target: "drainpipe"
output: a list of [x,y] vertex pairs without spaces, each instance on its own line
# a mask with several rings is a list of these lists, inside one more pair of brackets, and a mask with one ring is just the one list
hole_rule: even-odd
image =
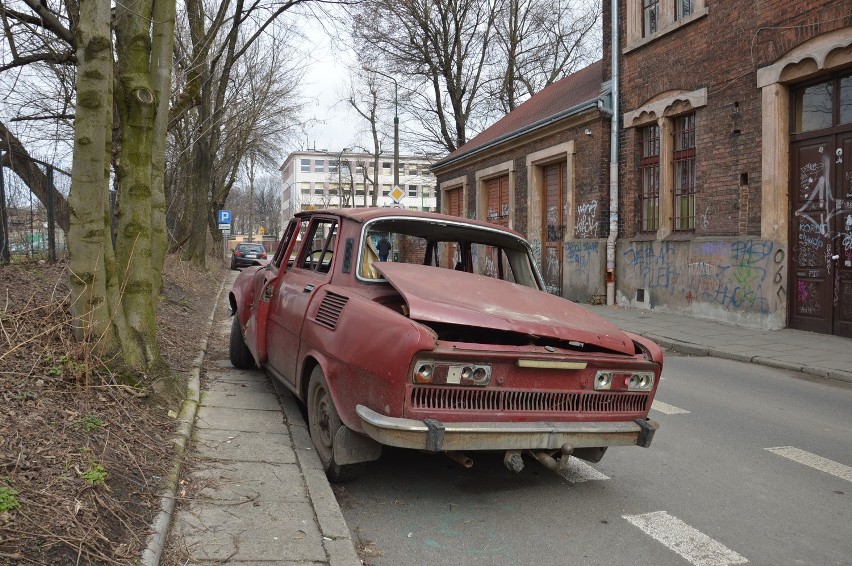
[[615,305],[615,248],[618,235],[619,203],[618,176],[619,97],[619,78],[618,55],[619,51],[618,30],[618,0],[611,0],[611,76],[612,108],[610,142],[610,220],[606,251],[606,294],[607,306]]

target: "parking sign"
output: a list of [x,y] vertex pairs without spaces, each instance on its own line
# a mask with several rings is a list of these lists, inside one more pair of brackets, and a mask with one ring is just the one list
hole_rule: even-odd
[[231,224],[231,210],[218,210],[218,224]]

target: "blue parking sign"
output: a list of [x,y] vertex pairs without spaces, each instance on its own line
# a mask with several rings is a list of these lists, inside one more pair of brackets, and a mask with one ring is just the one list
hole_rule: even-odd
[[231,224],[231,210],[218,210],[218,224]]

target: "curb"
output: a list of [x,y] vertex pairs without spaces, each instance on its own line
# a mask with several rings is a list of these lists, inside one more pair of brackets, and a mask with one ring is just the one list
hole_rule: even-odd
[[208,319],[206,331],[200,345],[200,351],[193,363],[187,386],[187,394],[178,417],[179,422],[174,440],[175,448],[175,455],[170,473],[166,479],[166,485],[161,494],[160,510],[153,522],[153,532],[148,538],[148,544],[141,557],[141,565],[146,566],[158,566],[170,532],[181,470],[187,445],[193,429],[196,415],[200,401],[200,374],[209,344],[209,339],[219,303],[227,278],[223,278],[210,315]]
[[[329,566],[362,566],[355,550],[355,545],[336,498],[331,488],[320,460],[313,446],[307,426],[295,399],[289,391],[279,392],[279,400],[285,415],[296,455],[322,537],[323,546],[329,559]],[[277,390],[278,384],[272,383]]]
[[803,364],[783,361],[760,356],[753,356],[701,346],[664,337],[650,333],[640,333],[643,337],[653,340],[662,348],[683,354],[704,357],[712,357],[762,365],[768,367],[801,373],[814,377],[848,383],[852,383],[852,373],[840,370],[827,370],[820,368],[816,368]]

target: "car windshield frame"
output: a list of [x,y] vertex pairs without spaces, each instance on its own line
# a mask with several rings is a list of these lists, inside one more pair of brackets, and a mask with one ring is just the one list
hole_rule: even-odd
[[[532,280],[529,284],[522,282],[517,283],[538,290],[545,290],[544,282],[532,252],[530,244],[522,237],[497,226],[492,227],[469,223],[461,219],[457,221],[453,220],[411,216],[397,216],[389,215],[374,218],[365,222],[361,228],[355,274],[356,280],[365,284],[387,284],[386,279],[365,277],[362,273],[368,238],[374,231],[389,232],[388,228],[394,228],[394,233],[407,235],[426,239],[431,235],[436,242],[466,242],[498,247],[525,255]],[[405,230],[406,225],[422,228]],[[445,267],[436,267],[436,269],[448,269]]]

